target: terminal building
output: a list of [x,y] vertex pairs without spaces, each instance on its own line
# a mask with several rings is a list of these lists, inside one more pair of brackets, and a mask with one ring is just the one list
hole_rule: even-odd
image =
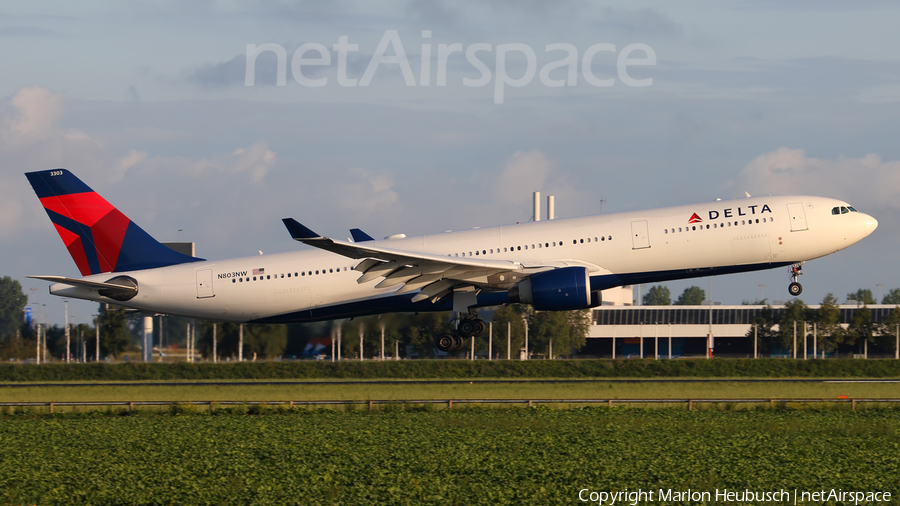
[[[753,322],[767,306],[756,305],[714,305],[684,306],[647,306],[605,305],[593,309],[586,345],[582,350],[581,355],[622,358],[653,358],[658,349],[660,358],[697,357],[705,356],[709,332],[713,335],[713,356],[754,357]],[[873,322],[879,323],[888,317],[897,305],[869,305]],[[846,329],[860,307],[854,304],[840,305],[840,324]],[[782,304],[771,306],[774,321],[780,320],[786,307]],[[798,328],[798,356],[803,356],[802,328]],[[864,350],[848,349],[839,350],[841,354],[863,354]],[[780,350],[766,355],[787,356],[791,350]],[[817,310],[821,305],[809,305],[809,310]],[[812,355],[812,340],[806,347]],[[811,321],[807,332],[814,332]]]

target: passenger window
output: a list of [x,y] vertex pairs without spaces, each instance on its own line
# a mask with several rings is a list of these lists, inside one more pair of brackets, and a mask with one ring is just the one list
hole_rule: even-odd
[[243,278],[239,278],[239,282],[243,282]]
[[517,246],[516,249],[517,251],[521,251],[521,246]]
[[584,243],[584,239],[581,239],[580,242],[581,243],[583,244]]
[[486,250],[484,250],[483,249],[482,254],[487,254]]

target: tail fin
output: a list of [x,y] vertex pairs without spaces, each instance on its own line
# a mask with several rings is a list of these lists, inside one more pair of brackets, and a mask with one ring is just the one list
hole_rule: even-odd
[[158,242],[65,168],[26,173],[26,176],[83,276],[94,274],[145,269],[203,260],[176,252]]

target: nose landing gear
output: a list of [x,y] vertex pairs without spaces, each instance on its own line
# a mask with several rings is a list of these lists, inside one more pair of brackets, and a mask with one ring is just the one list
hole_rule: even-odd
[[802,269],[803,262],[799,262],[792,265],[789,270],[791,277],[791,282],[788,289],[790,295],[795,297],[799,296],[802,292],[802,285],[798,281],[798,277],[803,274]]

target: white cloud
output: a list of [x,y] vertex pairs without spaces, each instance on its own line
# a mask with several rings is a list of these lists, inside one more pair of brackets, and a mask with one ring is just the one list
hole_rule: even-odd
[[782,147],[777,150],[761,155],[749,163],[742,171],[738,179],[730,182],[727,186],[752,193],[791,194],[808,194],[833,197],[849,201],[864,211],[873,208],[900,210],[900,201],[896,198],[900,190],[900,161],[883,161],[878,154],[869,154],[861,158],[820,159],[807,156],[805,150]]
[[382,214],[386,211],[398,210],[399,202],[399,196],[395,189],[394,177],[386,171],[376,173],[362,168],[355,168],[350,171],[350,175],[346,179],[348,184],[336,186],[335,190],[339,204],[352,215],[357,216],[376,213]]
[[76,165],[94,167],[99,163],[109,163],[109,157],[99,141],[78,130],[66,130],[59,127],[59,123],[66,109],[67,103],[64,95],[38,86],[20,88],[16,93],[0,102],[0,175],[12,184],[0,185],[0,237],[9,238],[21,227],[27,228],[43,217],[23,213],[24,199],[33,198],[33,194],[22,190],[28,187],[23,172]]
[[253,182],[259,182],[273,169],[277,160],[277,155],[270,150],[267,143],[260,141],[247,148],[238,148],[230,154],[213,159],[200,160],[192,164],[192,168],[198,172],[209,170],[232,174],[243,173],[249,173]]
[[124,178],[124,176],[127,170],[146,159],[149,153],[130,150],[128,154],[117,161],[113,168],[113,174],[112,181],[119,181]]
[[553,161],[548,158],[546,154],[538,151],[523,152],[519,151],[512,155],[504,164],[495,184],[497,191],[498,200],[505,203],[514,203],[521,202],[523,198],[532,192],[543,187],[548,176],[556,167]]
[[11,134],[8,140],[33,140],[42,138],[51,133],[57,126],[67,105],[63,95],[38,86],[31,86],[20,89],[10,100],[11,114],[4,118],[4,126],[7,134]]
[[[20,88],[16,93],[0,102],[0,176],[13,184],[0,185],[0,237],[7,239],[15,236],[17,231],[38,226],[47,218],[41,213],[23,213],[23,209],[33,209],[36,205],[28,201],[34,198],[23,175],[24,172],[61,167],[69,168],[88,184],[100,186],[121,181],[132,171],[147,172],[185,173],[197,177],[208,171],[224,176],[246,175],[253,183],[259,183],[276,165],[278,157],[263,140],[231,152],[206,158],[178,157],[155,157],[145,151],[130,149],[126,146],[113,150],[101,139],[81,130],[61,128],[60,122],[66,113],[67,101],[63,94],[38,86]],[[157,142],[158,134],[152,131],[151,142]],[[129,142],[140,142],[133,135]]]

